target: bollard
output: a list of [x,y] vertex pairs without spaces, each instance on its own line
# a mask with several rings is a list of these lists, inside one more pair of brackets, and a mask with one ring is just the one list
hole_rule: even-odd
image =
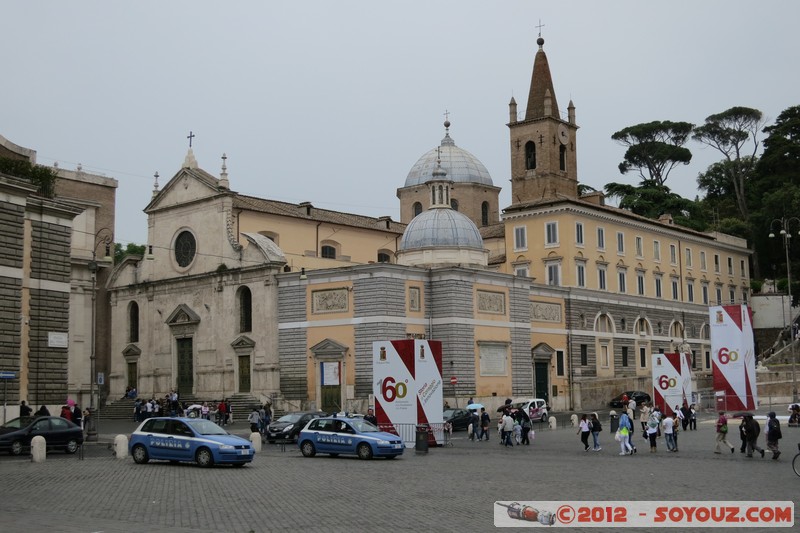
[[46,458],[46,440],[40,434],[32,438],[31,445],[31,458],[32,462],[39,463],[44,462]]
[[552,429],[557,429],[557,422],[556,417],[552,416],[548,418],[549,428]]
[[577,427],[578,423],[578,415],[576,414],[572,414],[570,418],[572,427]]
[[256,432],[252,432],[250,435],[250,440],[254,450],[257,453],[262,451],[262,437],[260,433]]
[[117,459],[125,459],[128,455],[128,440],[127,436],[123,434],[120,434],[115,437],[114,441],[114,445],[115,455]]

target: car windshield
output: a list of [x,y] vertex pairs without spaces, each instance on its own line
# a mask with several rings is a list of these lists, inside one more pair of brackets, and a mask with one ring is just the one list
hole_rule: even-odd
[[377,432],[381,431],[378,427],[373,424],[372,423],[362,419],[356,419],[348,421],[359,433],[372,432]]
[[299,421],[302,417],[304,413],[291,413],[283,416],[278,419],[277,422],[281,422],[294,423]]
[[523,409],[528,402],[519,402],[517,403],[511,404],[510,408],[511,407],[513,409]]
[[10,420],[6,423],[0,427],[14,429],[18,429],[22,427],[25,427],[30,424],[33,418],[29,417],[21,417]]
[[229,433],[213,422],[203,419],[193,419],[187,423],[199,434],[204,435],[226,435]]

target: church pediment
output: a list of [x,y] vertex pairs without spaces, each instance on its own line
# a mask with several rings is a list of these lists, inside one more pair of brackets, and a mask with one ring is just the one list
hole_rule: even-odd
[[233,350],[240,349],[251,349],[255,347],[255,343],[252,339],[245,335],[241,335],[230,344],[235,349]]
[[142,353],[140,348],[134,344],[129,344],[122,350],[122,355],[127,358],[128,357],[139,357]]
[[219,179],[199,168],[191,168],[183,167],[164,186],[161,190],[156,193],[145,209],[146,213],[160,209],[204,200],[218,196],[224,189],[220,190]]
[[309,349],[318,358],[340,358],[344,356],[349,349],[349,347],[341,344],[329,338],[325,339]]
[[165,322],[170,326],[178,326],[199,324],[201,317],[185,304],[180,304],[169,316]]

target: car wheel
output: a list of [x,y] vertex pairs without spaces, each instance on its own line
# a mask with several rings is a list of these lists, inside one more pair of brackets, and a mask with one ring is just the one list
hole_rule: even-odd
[[200,448],[196,453],[195,459],[198,465],[202,467],[211,467],[214,463],[213,456],[209,449],[205,448]]
[[77,452],[79,446],[77,440],[73,439],[72,439],[67,442],[65,449],[65,452],[69,454],[73,454]]
[[310,441],[304,441],[301,446],[301,452],[304,457],[314,457],[316,453],[315,445]]
[[541,421],[542,423],[546,423],[547,421],[547,415],[545,414],[544,413],[541,417]]
[[22,454],[23,446],[21,441],[14,441],[11,446],[10,451],[12,455],[18,456]]
[[372,449],[367,443],[362,443],[357,446],[357,454],[360,459],[371,459],[373,455]]
[[140,464],[146,464],[149,460],[149,455],[146,449],[143,445],[135,445],[132,451],[132,455],[135,463]]

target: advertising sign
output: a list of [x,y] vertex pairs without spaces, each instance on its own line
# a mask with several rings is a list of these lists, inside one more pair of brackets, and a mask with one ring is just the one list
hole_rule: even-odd
[[676,406],[690,405],[692,396],[691,353],[670,353],[668,354],[653,354],[652,359],[654,402],[666,416],[671,416],[674,412]]
[[417,415],[417,423],[432,423],[439,424],[443,423],[443,387],[441,371],[441,341],[414,340],[416,357],[415,362],[415,378],[418,407]]
[[[443,423],[443,409],[441,342],[416,339],[377,341],[373,343],[373,391],[375,399],[375,415],[380,425],[391,425],[397,431],[412,432],[417,423],[439,424]],[[444,436],[436,435],[437,441]],[[407,439],[404,433],[402,438]]]
[[754,343],[751,314],[747,305],[710,306],[710,318],[713,384],[718,410],[751,410],[757,407],[757,397]]

